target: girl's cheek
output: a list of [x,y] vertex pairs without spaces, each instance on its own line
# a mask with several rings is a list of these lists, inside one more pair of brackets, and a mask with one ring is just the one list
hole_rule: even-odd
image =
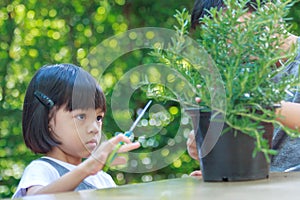
[[100,143],[102,135],[101,130],[100,130],[97,136],[97,140],[98,144]]

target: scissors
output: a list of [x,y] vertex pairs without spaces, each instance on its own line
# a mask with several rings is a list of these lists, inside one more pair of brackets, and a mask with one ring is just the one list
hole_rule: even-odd
[[[152,102],[152,100],[150,100],[143,109],[142,111],[132,125],[129,130],[125,132],[124,135],[130,139],[132,142],[134,138],[134,134],[133,131],[137,125],[138,123],[141,119]],[[117,152],[124,143],[125,142],[121,142],[116,145],[116,146],[109,156],[103,169],[104,172],[106,172],[109,168],[110,165],[116,156],[117,154]],[[123,133],[117,132],[116,135],[120,134],[124,134]]]

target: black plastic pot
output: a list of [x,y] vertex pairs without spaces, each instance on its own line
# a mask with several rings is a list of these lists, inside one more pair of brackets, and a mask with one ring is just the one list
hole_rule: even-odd
[[[202,112],[198,109],[186,109],[187,113],[191,116],[196,134],[196,142],[200,161],[200,165],[204,181],[241,181],[263,179],[268,178],[269,174],[269,165],[263,153],[259,152],[253,158],[253,152],[255,145],[253,138],[238,131],[235,135],[233,130],[219,136],[211,150],[205,155],[201,156],[203,149],[202,145],[210,124],[211,112]],[[273,128],[272,124],[263,124],[265,129],[270,144],[273,134]],[[217,125],[222,122],[215,122],[212,124]],[[223,129],[229,127],[224,123]]]

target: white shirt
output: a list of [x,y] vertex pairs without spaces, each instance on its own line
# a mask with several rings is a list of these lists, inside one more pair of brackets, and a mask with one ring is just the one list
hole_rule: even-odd
[[[22,197],[26,195],[26,190],[32,186],[38,185],[45,186],[57,180],[60,176],[57,170],[50,164],[44,161],[40,160],[34,160],[26,167],[23,174],[16,191],[12,197],[13,198],[17,198]],[[89,176],[84,180],[99,189],[101,188],[116,187],[115,183],[110,175],[100,170],[96,175]],[[70,170],[70,171],[76,168],[76,166],[50,157],[44,157],[50,159]]]

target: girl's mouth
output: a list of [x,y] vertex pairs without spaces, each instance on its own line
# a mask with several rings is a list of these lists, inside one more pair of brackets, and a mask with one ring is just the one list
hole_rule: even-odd
[[86,144],[89,149],[93,149],[96,148],[96,147],[98,143],[96,139],[91,139],[93,140],[88,141]]

